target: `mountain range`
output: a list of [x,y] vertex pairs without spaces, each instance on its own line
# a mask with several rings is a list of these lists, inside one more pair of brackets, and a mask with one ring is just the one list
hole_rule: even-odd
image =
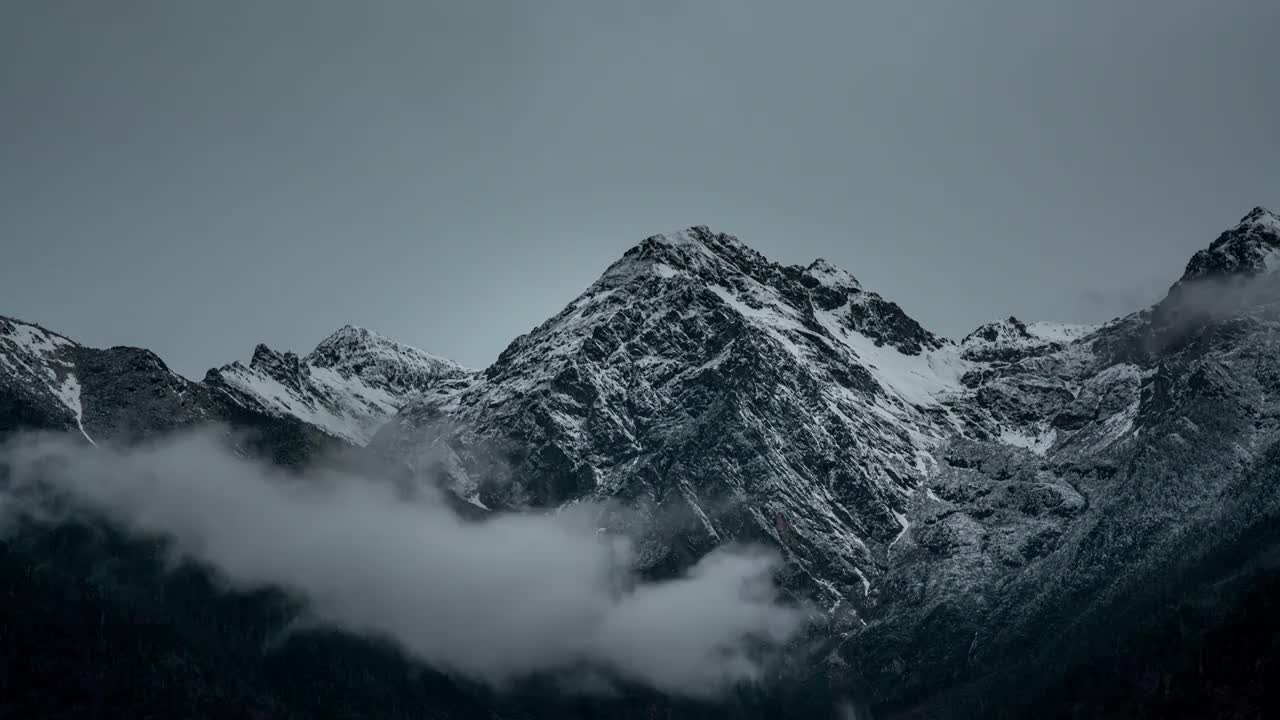
[[344,326],[304,357],[258,345],[248,363],[221,364],[196,383],[171,372],[156,354],[137,348],[92,349],[36,324],[0,317],[0,437],[32,429],[65,432],[93,444],[130,444],[209,422],[231,427],[242,450],[296,468],[339,449],[392,463],[418,482],[440,486],[477,515],[594,501],[617,510],[599,521],[640,536],[637,569],[650,578],[674,577],[726,543],[765,544],[786,559],[777,580],[789,597],[812,607],[820,623],[794,647],[795,660],[778,679],[788,697],[817,697],[875,717],[1156,716],[1237,705],[1246,713],[1263,701],[1251,695],[1276,670],[1275,652],[1265,648],[1248,657],[1204,658],[1203,649],[1229,632],[1254,633],[1263,621],[1238,621],[1274,573],[1280,514],[1280,355],[1280,216],[1256,207],[1191,259],[1161,302],[1098,326],[999,319],[956,341],[936,335],[849,273],[820,259],[806,265],[778,265],[729,235],[698,226],[640,241],[558,314],[513,341],[488,368],[473,370],[358,327]]

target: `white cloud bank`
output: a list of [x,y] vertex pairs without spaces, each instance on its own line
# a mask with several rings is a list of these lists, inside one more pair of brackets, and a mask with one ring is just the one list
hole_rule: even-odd
[[93,448],[55,437],[26,437],[2,452],[10,471],[7,500],[0,492],[0,506],[31,516],[47,512],[51,495],[74,512],[101,516],[134,535],[166,537],[180,557],[211,566],[236,590],[278,587],[301,598],[314,621],[353,632],[391,639],[412,656],[432,666],[498,686],[533,674],[601,670],[663,691],[708,698],[762,673],[761,650],[777,649],[800,629],[803,614],[780,604],[771,578],[778,557],[761,550],[726,548],[710,554],[679,579],[643,583],[632,574],[630,542],[596,529],[595,508],[584,506],[552,514],[504,514],[479,522],[461,519],[437,497],[407,498],[387,484],[325,472],[299,478],[232,454],[211,432],[183,434],[149,446],[128,450]]

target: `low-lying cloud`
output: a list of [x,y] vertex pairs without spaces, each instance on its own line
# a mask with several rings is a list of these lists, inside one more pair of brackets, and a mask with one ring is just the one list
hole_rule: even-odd
[[761,650],[776,650],[799,630],[803,614],[780,603],[771,578],[779,558],[761,549],[727,548],[711,553],[677,580],[644,583],[633,574],[631,542],[596,527],[597,508],[583,505],[552,513],[500,514],[478,522],[461,519],[431,492],[411,498],[388,483],[320,471],[300,478],[236,455],[210,432],[186,434],[131,450],[95,448],[48,436],[22,438],[2,452],[10,471],[7,491],[0,492],[0,508],[49,521],[50,497],[74,512],[103,517],[133,535],[168,539],[178,557],[210,566],[235,590],[280,588],[300,598],[314,621],[353,632],[390,639],[425,664],[499,686],[536,674],[602,670],[663,691],[709,698],[739,683],[756,680],[762,671]]
[[1271,312],[1275,312],[1275,306],[1280,300],[1280,276],[1270,272],[1255,274],[1241,273],[1217,276],[1209,276],[1176,283],[1165,298],[1155,306],[1152,321],[1153,333],[1147,350],[1159,352],[1181,344],[1205,327],[1271,306]]

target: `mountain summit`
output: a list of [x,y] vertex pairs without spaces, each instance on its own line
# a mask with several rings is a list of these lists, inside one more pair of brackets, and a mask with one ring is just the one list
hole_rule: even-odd
[[237,404],[269,415],[295,417],[330,434],[357,445],[364,445],[382,423],[397,412],[409,399],[427,391],[439,382],[464,378],[474,372],[454,362],[396,342],[364,328],[346,325],[324,340],[304,359],[291,352],[279,352],[258,344],[248,366],[236,362],[208,371],[204,383],[228,394]]
[[1280,216],[1258,205],[1245,215],[1236,226],[1224,232],[1207,248],[1196,253],[1189,261],[1181,281],[1185,282],[1243,273],[1250,274],[1273,271],[1280,267]]

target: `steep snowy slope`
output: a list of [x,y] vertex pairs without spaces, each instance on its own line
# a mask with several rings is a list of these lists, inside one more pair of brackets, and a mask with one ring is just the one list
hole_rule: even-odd
[[313,352],[302,359],[290,352],[280,353],[258,344],[248,367],[238,362],[208,371],[204,383],[223,390],[242,406],[279,417],[293,417],[353,444],[364,445],[382,423],[395,414],[406,402],[445,381],[464,381],[473,372],[451,361],[393,341],[377,333],[347,325],[320,343]]
[[[74,350],[78,345],[65,337],[36,325],[0,316],[0,396],[5,398],[0,404],[0,433],[14,425],[21,426],[33,425],[46,428],[74,428],[88,439],[84,431],[80,383],[75,374]],[[30,414],[24,417],[15,417],[20,398]]]

